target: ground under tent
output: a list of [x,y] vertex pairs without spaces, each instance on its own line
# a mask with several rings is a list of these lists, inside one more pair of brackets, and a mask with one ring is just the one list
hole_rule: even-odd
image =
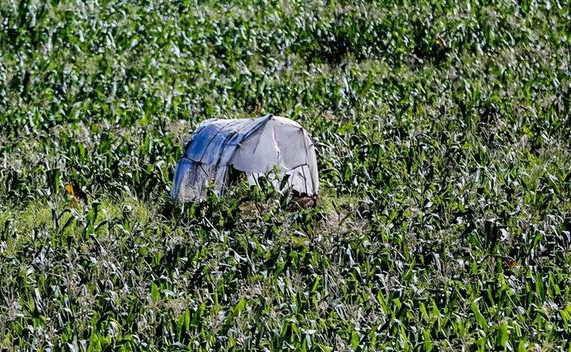
[[276,188],[280,188],[280,179],[286,176],[289,187],[301,194],[309,196],[317,195],[319,186],[318,173],[314,146],[306,130],[296,122],[283,117],[269,115],[255,119],[212,119],[202,122],[187,142],[184,153],[177,164],[171,194],[174,199],[181,201],[204,200],[209,182],[214,182],[214,190],[220,195],[228,185],[234,171],[245,173],[251,185],[255,185],[260,177],[273,171],[277,173],[273,182]]

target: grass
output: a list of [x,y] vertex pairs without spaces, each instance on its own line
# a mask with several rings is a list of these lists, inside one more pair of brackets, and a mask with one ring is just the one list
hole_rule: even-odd
[[[570,349],[571,297],[571,147],[570,2],[322,1],[168,1],[158,2],[5,0],[0,8],[0,348],[14,351],[281,350],[353,351],[374,350],[472,350],[545,351]],[[168,199],[174,168],[185,140],[197,124],[208,117],[257,117],[269,112],[297,120],[309,130],[316,144],[322,189],[316,208],[298,208],[289,196],[240,184],[220,198],[210,195],[205,203],[178,205]]]

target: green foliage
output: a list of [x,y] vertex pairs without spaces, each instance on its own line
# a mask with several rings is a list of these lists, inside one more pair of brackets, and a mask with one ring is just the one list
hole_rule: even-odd
[[[571,147],[570,1],[414,1],[131,1],[4,0],[0,8],[0,348],[10,350],[98,351],[176,350],[429,350],[570,350],[571,329]],[[249,117],[271,112],[297,120],[311,132],[316,144],[323,192],[315,208],[301,208],[288,195],[239,183],[221,198],[212,193],[203,204],[173,204],[168,197],[174,166],[192,129],[203,119],[214,117]]]

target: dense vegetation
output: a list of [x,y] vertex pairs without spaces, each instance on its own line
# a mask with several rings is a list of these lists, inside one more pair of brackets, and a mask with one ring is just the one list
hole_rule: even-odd
[[[2,0],[0,8],[0,348],[23,351],[180,350],[518,350],[569,350],[571,346],[571,3],[567,1],[301,1],[114,1]],[[316,143],[323,192],[315,208],[299,208],[289,196],[241,184],[220,198],[211,195],[206,203],[177,205],[168,198],[175,162],[192,128],[208,117],[256,117],[269,112],[296,119],[310,131]]]

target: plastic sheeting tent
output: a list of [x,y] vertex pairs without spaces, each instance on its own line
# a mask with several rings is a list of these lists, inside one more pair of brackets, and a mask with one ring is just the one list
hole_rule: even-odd
[[307,132],[301,125],[287,118],[269,115],[255,119],[238,119],[234,120],[216,119],[206,120],[199,125],[188,141],[183,155],[177,164],[171,194],[173,198],[180,201],[203,200],[209,183],[213,181],[215,193],[221,194],[228,185],[233,170],[245,173],[251,185],[257,184],[259,177],[273,171],[277,173],[273,183],[277,189],[280,184],[279,179],[286,176],[290,187],[301,194],[310,196],[317,195],[319,186],[317,165],[314,146]]

